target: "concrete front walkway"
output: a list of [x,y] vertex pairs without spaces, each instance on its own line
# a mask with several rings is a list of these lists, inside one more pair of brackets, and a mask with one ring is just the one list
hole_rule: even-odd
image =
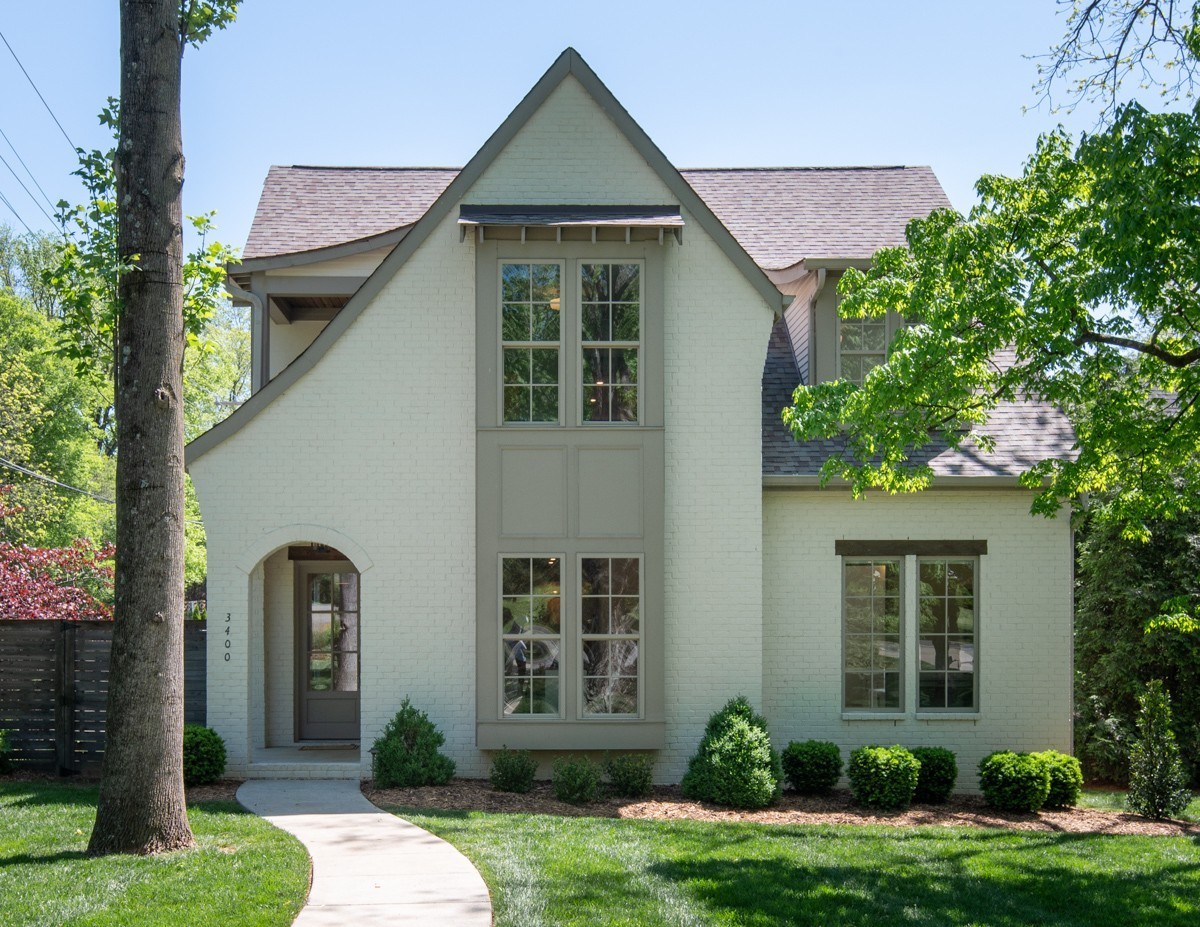
[[431,927],[491,927],[492,911],[487,887],[471,863],[449,844],[414,825],[379,810],[362,796],[357,780],[254,780],[245,782],[236,793],[241,805],[297,837],[307,849],[313,864],[313,879],[307,903],[294,923],[298,927],[371,927],[375,925],[427,925]]

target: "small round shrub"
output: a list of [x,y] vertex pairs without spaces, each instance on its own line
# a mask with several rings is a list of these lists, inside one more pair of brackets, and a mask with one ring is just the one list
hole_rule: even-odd
[[921,764],[914,798],[916,802],[935,804],[943,803],[949,798],[957,782],[958,770],[955,754],[948,749],[937,747],[917,747],[910,751]]
[[495,790],[516,793],[526,793],[531,790],[537,770],[537,763],[528,750],[519,750],[511,751],[506,746],[494,758],[490,771],[490,781]]
[[0,775],[5,775],[11,772],[13,767],[11,756],[12,749],[8,739],[8,733],[5,729],[0,729]]
[[568,756],[556,759],[553,765],[552,785],[556,796],[559,800],[572,804],[584,804],[595,800],[598,794],[601,776],[599,766],[589,758]]
[[397,714],[385,727],[381,735],[373,744],[372,772],[376,784],[381,787],[405,787],[446,784],[453,775],[457,764],[451,759],[441,754],[437,749],[444,744],[444,736],[424,712],[411,705],[406,696]]
[[801,794],[817,794],[829,792],[837,783],[842,773],[843,763],[839,747],[835,743],[812,740],[802,742],[791,741],[783,752],[781,758],[785,777],[792,789]]
[[1046,765],[1050,778],[1050,788],[1043,807],[1052,808],[1066,808],[1075,806],[1078,802],[1083,787],[1083,777],[1081,765],[1077,758],[1057,751],[1050,750],[1032,754]]
[[192,786],[209,784],[218,780],[225,771],[226,761],[226,749],[222,737],[215,731],[202,725],[194,724],[186,724],[183,730],[183,772],[185,785]]
[[653,757],[643,754],[628,754],[606,757],[603,770],[609,781],[609,789],[614,796],[636,798],[648,796],[652,789]]
[[869,746],[856,749],[851,753],[848,773],[851,789],[856,801],[866,806],[889,810],[900,810],[911,804],[916,790],[920,768],[920,763],[913,754],[903,747],[896,745],[891,747]]
[[999,751],[989,755],[982,760],[979,767],[979,777],[980,787],[988,804],[999,810],[1021,812],[1035,812],[1043,806],[1050,792],[1050,773],[1046,763],[1034,754]]
[[765,719],[754,712],[747,699],[738,695],[710,717],[697,752],[691,758],[681,784],[684,797],[740,808],[761,808],[773,803],[780,796],[783,773],[779,755],[771,746]]

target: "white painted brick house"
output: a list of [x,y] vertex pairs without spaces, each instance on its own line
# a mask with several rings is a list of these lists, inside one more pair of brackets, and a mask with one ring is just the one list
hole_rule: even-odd
[[225,737],[234,775],[369,774],[369,755],[353,752],[354,763],[289,763],[297,746],[369,745],[407,695],[441,727],[462,775],[485,775],[493,749],[653,751],[659,781],[678,781],[712,711],[739,692],[764,708],[777,744],[816,736],[849,748],[874,742],[950,746],[966,774],[991,749],[1071,748],[1071,547],[1069,521],[1034,518],[1015,477],[1036,458],[1069,450],[1073,439],[1062,416],[1038,404],[1004,406],[989,425],[995,452],[930,450],[936,488],[916,496],[852,499],[844,487],[819,488],[815,474],[832,446],[795,444],[778,418],[796,383],[860,376],[884,357],[893,320],[875,325],[837,319],[836,276],[886,245],[902,244],[906,220],[949,204],[928,168],[676,170],[573,50],[566,51],[464,169],[271,168],[242,264],[231,268],[230,293],[253,308],[254,395],[228,419],[188,447],[188,463],[203,509],[209,544],[209,723]]

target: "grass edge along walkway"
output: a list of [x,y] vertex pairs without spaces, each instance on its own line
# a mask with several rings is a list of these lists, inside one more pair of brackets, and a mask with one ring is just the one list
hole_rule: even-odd
[[455,845],[479,868],[491,890],[498,927],[686,927],[717,924],[732,927],[780,927],[803,924],[872,925],[886,923],[1015,927],[1032,923],[1078,927],[1126,927],[1130,924],[1191,927],[1200,921],[1200,838],[1072,834],[980,828],[901,828],[874,826],[807,826],[588,818],[387,808]]
[[309,860],[298,840],[229,801],[189,804],[189,819],[198,844],[195,849],[149,857],[115,856],[92,859],[84,854],[96,812],[97,786],[57,780],[0,781],[0,923],[8,927],[110,927],[229,927],[287,927],[302,907],[309,888]]

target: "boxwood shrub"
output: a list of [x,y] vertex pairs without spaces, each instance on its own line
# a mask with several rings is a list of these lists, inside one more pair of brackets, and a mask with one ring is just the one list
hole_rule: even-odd
[[891,747],[869,746],[856,749],[851,753],[848,774],[852,792],[856,800],[861,804],[882,809],[895,810],[903,809],[911,803],[916,790],[921,764],[914,755],[902,746],[896,745]]
[[914,798],[916,802],[937,804],[945,802],[953,791],[957,781],[958,769],[955,754],[948,749],[937,747],[918,747],[910,750],[921,764]]
[[1043,806],[1050,792],[1050,774],[1047,764],[1034,754],[997,751],[982,759],[979,768],[980,787],[988,804],[999,810],[1022,812],[1035,812]]
[[569,756],[556,759],[553,765],[552,783],[555,794],[559,800],[573,804],[584,804],[595,800],[598,794],[601,775],[600,767],[586,756]]
[[453,776],[456,766],[454,760],[441,754],[438,749],[444,742],[444,736],[424,712],[418,709],[405,697],[397,714],[385,727],[380,737],[374,740],[372,770],[376,784],[381,787],[405,787],[446,784]]
[[761,808],[773,803],[780,796],[783,773],[779,755],[771,746],[765,719],[755,712],[745,697],[737,696],[711,716],[697,751],[691,758],[681,784],[684,797],[740,808]]
[[495,757],[491,766],[489,777],[492,785],[496,790],[517,793],[526,793],[531,790],[537,770],[537,763],[528,750],[519,750],[511,751],[505,746]]
[[818,794],[828,792],[836,785],[842,773],[843,765],[840,749],[835,743],[815,740],[801,742],[791,741],[782,753],[782,764],[785,777],[792,789],[801,794]]
[[226,749],[223,740],[217,732],[205,726],[196,724],[185,724],[183,731],[183,772],[185,785],[204,785],[217,781],[225,771],[226,761]]
[[605,774],[609,780],[608,785],[609,791],[615,796],[635,798],[648,796],[652,790],[653,758],[645,754],[625,754],[627,755],[606,756],[603,766]]
[[1038,758],[1046,765],[1050,779],[1050,788],[1043,807],[1050,808],[1066,808],[1075,806],[1078,802],[1083,787],[1083,777],[1081,765],[1077,758],[1057,751],[1049,750],[1034,754]]

